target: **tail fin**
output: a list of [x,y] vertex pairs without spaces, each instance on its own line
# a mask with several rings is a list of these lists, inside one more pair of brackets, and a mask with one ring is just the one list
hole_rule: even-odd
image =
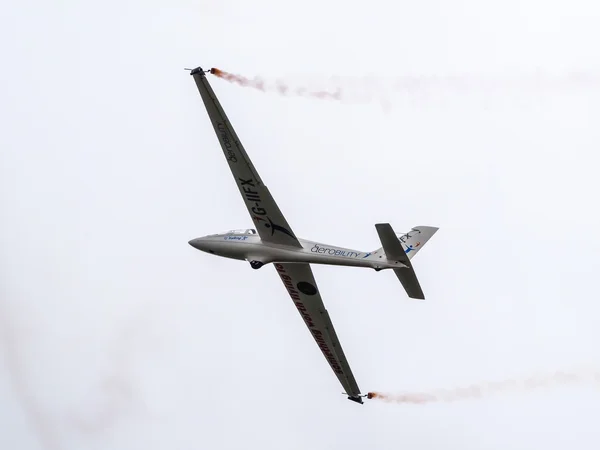
[[375,225],[377,231],[383,247],[382,248],[386,255],[387,259],[398,261],[406,267],[394,268],[394,272],[403,286],[410,298],[421,299],[425,299],[424,294],[410,260],[424,245],[433,235],[439,229],[434,227],[415,227],[409,232],[402,235],[397,235],[389,223],[381,223]]
[[398,238],[403,245],[404,250],[410,260],[412,259],[431,237],[437,232],[439,228],[428,226],[417,226],[412,228],[409,232],[399,235]]
[[[409,232],[401,234],[395,234],[400,241],[403,249],[409,259],[412,259],[432,236],[437,232],[439,228],[428,226],[415,226]],[[370,253],[375,253],[384,249],[382,247]]]

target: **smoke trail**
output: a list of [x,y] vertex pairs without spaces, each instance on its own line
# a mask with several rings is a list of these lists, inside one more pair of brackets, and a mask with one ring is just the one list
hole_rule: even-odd
[[380,400],[391,403],[412,404],[423,404],[437,402],[451,402],[455,401],[482,398],[493,394],[514,391],[528,391],[543,387],[548,387],[554,384],[558,384],[562,385],[580,383],[589,381],[600,385],[600,372],[588,373],[587,375],[583,373],[567,373],[560,371],[550,375],[531,377],[520,380],[511,379],[497,382],[486,382],[486,383],[448,390],[438,390],[428,393],[415,393],[393,394],[378,392],[368,392],[367,398]]
[[[110,371],[106,373],[99,385],[99,388],[93,398],[84,398],[84,404],[80,410],[71,415],[73,425],[81,432],[91,435],[102,434],[117,423],[120,418],[133,411],[133,409],[141,404],[141,400],[134,387],[133,367],[135,352],[135,339],[138,334],[143,323],[140,319],[138,314],[136,318],[130,320],[126,327],[116,336],[115,347],[111,360]],[[82,412],[84,408],[88,412]]]
[[14,391],[38,439],[43,448],[49,450],[60,450],[60,446],[56,436],[54,424],[50,420],[47,414],[41,409],[36,400],[35,396],[31,390],[23,369],[20,346],[22,338],[14,326],[14,316],[10,314],[6,305],[0,301],[0,344],[2,347],[8,375]]
[[215,68],[211,68],[210,73],[218,77],[241,86],[253,88],[265,92],[276,92],[282,95],[286,95],[291,94],[304,97],[311,97],[321,99],[341,100],[341,91],[339,87],[335,92],[330,92],[323,90],[312,90],[305,86],[293,88],[286,83],[279,81],[274,84],[269,84],[265,79],[258,77],[250,79],[240,75],[234,74]]
[[272,81],[262,77],[249,78],[244,76],[227,72],[217,68],[212,68],[209,73],[232,83],[266,92],[273,92],[285,96],[291,95],[328,100],[342,101],[347,103],[358,104],[377,102],[387,111],[390,107],[390,98],[395,94],[406,96],[417,96],[416,100],[420,103],[430,98],[440,100],[444,94],[464,95],[470,92],[482,92],[488,94],[500,94],[499,98],[505,101],[508,94],[512,93],[516,94],[515,100],[522,101],[524,92],[541,94],[577,88],[586,89],[600,87],[600,74],[587,71],[573,72],[560,75],[549,75],[539,71],[533,74],[509,75],[475,75],[471,74],[457,75],[407,75],[395,77],[378,76],[374,77],[342,77],[338,76],[312,81],[321,86],[320,88],[309,87],[306,79],[301,80],[295,88],[291,81],[276,80]]

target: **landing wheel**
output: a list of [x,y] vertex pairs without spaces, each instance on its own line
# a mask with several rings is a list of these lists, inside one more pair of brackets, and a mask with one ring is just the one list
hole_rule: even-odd
[[250,264],[253,269],[259,269],[265,264],[259,261],[253,260],[249,262],[251,263]]
[[379,268],[375,268],[374,270],[377,272],[381,271],[383,269]]

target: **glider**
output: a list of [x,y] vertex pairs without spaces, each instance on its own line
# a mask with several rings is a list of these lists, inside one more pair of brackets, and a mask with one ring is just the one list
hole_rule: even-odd
[[345,391],[348,399],[363,404],[362,395],[347,360],[321,296],[310,265],[317,264],[364,267],[376,270],[392,269],[410,298],[425,300],[424,295],[412,265],[411,260],[439,228],[427,226],[415,226],[408,233],[397,234],[389,223],[379,223],[375,225],[382,247],[373,251],[365,252],[302,239],[297,237],[261,178],[241,143],[205,75],[208,71],[198,67],[191,72],[243,200],[256,228],[239,229],[192,239],[188,242],[194,248],[218,256],[247,261],[253,269],[259,269],[266,264],[272,263],[310,332]]

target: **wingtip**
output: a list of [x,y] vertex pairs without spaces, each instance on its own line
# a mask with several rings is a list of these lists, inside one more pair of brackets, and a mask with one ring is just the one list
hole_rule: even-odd
[[362,394],[354,395],[349,395],[345,392],[342,392],[343,395],[347,395],[347,397],[348,399],[357,403],[363,404],[364,403],[362,399],[363,397],[372,398],[368,396],[370,395],[368,394]]
[[190,70],[190,75],[193,75],[191,76],[198,74],[204,75],[205,73],[205,71],[199,66],[195,68]]
[[348,399],[352,401],[360,404],[364,404],[362,397],[354,397],[348,396]]

